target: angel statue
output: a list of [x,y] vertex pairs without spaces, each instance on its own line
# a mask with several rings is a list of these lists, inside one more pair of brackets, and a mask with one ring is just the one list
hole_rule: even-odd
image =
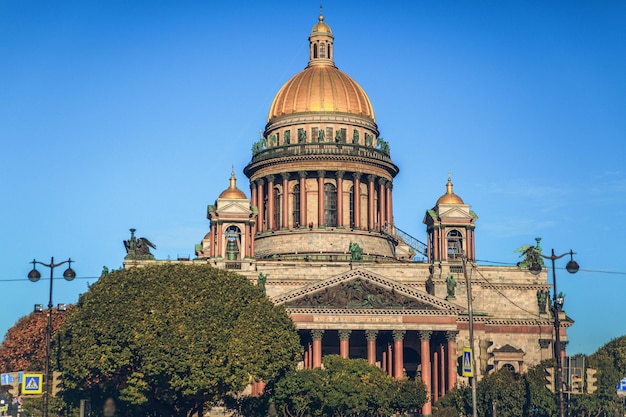
[[125,240],[124,244],[127,254],[124,259],[127,260],[154,260],[154,256],[150,252],[150,248],[156,249],[156,245],[155,245],[146,238],[143,237],[139,238],[135,238],[135,233],[136,229],[130,228],[131,236],[129,240]]

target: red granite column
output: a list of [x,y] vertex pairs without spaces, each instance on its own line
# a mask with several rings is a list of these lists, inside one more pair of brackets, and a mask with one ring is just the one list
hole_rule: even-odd
[[312,369],[313,365],[313,348],[312,343],[309,343],[308,347],[309,365],[309,369]]
[[308,350],[305,350],[303,358],[303,368],[305,369],[309,369],[309,365]]
[[289,196],[288,187],[289,173],[283,173],[282,176],[283,199],[282,203],[282,215],[281,228],[289,228]]
[[381,355],[381,367],[384,373],[385,372],[386,374],[387,370],[387,352],[385,351],[383,351]]
[[361,195],[360,188],[361,180],[360,182],[361,177],[361,173],[354,173],[353,192],[353,219],[352,219],[355,229],[361,229],[361,224],[360,222],[361,218]]
[[[258,208],[257,195],[257,188],[255,183],[254,182],[250,182],[251,198],[251,206],[257,206]],[[253,234],[255,231],[256,230],[253,230]]]
[[385,225],[386,219],[386,193],[385,184],[386,180],[383,178],[379,178],[378,183],[379,181],[378,202],[379,209],[378,222],[378,231],[382,231]]
[[312,330],[311,333],[313,341],[313,368],[321,367],[322,363],[322,341],[324,330],[321,330]]
[[271,231],[275,229],[275,222],[274,191],[274,183],[275,175],[268,175],[267,178],[268,183],[267,184],[267,189],[268,211],[267,215],[268,219],[268,229]]
[[393,216],[392,195],[392,191],[393,185],[391,181],[387,181],[386,184],[386,200],[387,204],[386,211],[386,221],[391,224],[393,224]]
[[404,377],[403,347],[403,340],[406,333],[405,330],[393,330],[394,348],[394,375],[396,379],[400,379]]
[[325,225],[324,222],[324,181],[325,171],[321,170],[317,171],[318,175],[318,227],[321,227]]
[[299,171],[300,198],[300,223],[301,227],[306,227],[308,223],[307,222],[307,213],[306,182],[306,178],[307,174],[306,171]]
[[[254,258],[255,251],[254,247],[255,239],[254,227],[252,224],[250,227],[250,255],[248,255],[252,258]],[[256,225],[256,223],[253,224]]]
[[440,373],[439,371],[440,379],[440,385],[439,392],[440,390],[440,395],[443,396],[446,394],[446,371],[445,362],[446,360],[444,344],[440,344],[439,346],[440,350],[440,355],[439,353],[440,361]]
[[389,376],[393,376],[393,360],[392,345],[388,343],[387,350],[387,372]]
[[433,244],[434,256],[434,260],[440,260],[439,253],[439,246],[438,242],[439,238],[439,231],[436,227],[433,230]]
[[456,386],[457,378],[457,363],[456,342],[456,338],[458,334],[458,331],[447,331],[446,336],[448,348],[448,382],[447,391],[451,390]]
[[223,238],[222,227],[221,223],[216,224],[217,232],[217,247],[218,253],[215,255],[218,257],[223,257],[222,247],[223,243]]
[[348,359],[349,357],[349,340],[352,330],[346,329],[342,329],[337,333],[339,333],[340,347],[340,356],[343,358]]
[[258,232],[263,232],[265,225],[265,200],[263,183],[263,179],[260,178],[256,180],[257,188],[258,211],[257,224],[257,228],[256,228]]
[[439,371],[438,364],[439,362],[438,351],[435,351],[433,354],[432,371],[433,369],[432,387],[433,385],[433,401],[436,402],[439,398]]
[[375,186],[374,184],[376,177],[375,175],[368,175],[368,229],[373,231],[375,220]]
[[367,348],[367,355],[368,363],[375,366],[376,360],[376,342],[378,331],[376,330],[366,330]]
[[210,258],[215,256],[216,248],[216,244],[215,227],[213,223],[214,222],[211,222],[210,231],[210,249],[209,254]]
[[431,377],[430,347],[430,340],[432,332],[430,331],[419,331],[419,334],[421,342],[421,377],[422,381],[426,387],[426,391],[429,398],[422,408],[422,415],[431,415],[432,410],[431,395],[432,390]]
[[343,227],[344,223],[343,222],[343,177],[345,173],[344,171],[337,171],[337,227]]

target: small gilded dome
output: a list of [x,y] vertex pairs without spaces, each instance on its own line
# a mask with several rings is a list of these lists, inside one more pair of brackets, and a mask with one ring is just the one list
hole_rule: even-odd
[[453,191],[453,185],[450,176],[448,176],[448,181],[446,185],[446,193],[437,200],[436,205],[447,204],[464,204],[463,200],[457,195]]
[[324,22],[324,18],[322,14],[321,16],[320,14],[318,23],[315,24],[312,29],[312,33],[316,32],[321,33],[332,33],[332,31],[330,27],[325,23]]
[[242,191],[236,187],[236,180],[235,175],[233,170],[231,174],[230,181],[230,186],[220,194],[218,198],[223,199],[245,199],[247,198],[243,191]]

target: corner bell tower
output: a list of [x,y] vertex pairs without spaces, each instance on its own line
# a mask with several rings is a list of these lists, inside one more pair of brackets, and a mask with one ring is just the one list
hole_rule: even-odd
[[446,193],[439,198],[434,207],[426,212],[423,222],[427,227],[427,256],[429,263],[447,261],[452,262],[461,261],[463,254],[469,260],[475,260],[475,221],[479,218],[462,199],[454,193],[450,176],[449,174],[446,186]]

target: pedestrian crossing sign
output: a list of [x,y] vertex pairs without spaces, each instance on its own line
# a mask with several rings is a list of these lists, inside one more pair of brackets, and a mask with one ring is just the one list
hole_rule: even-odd
[[39,373],[24,373],[22,380],[22,394],[42,394],[43,390],[43,375]]
[[465,347],[463,348],[462,367],[462,376],[467,377],[474,377],[473,362],[473,357],[471,348]]

